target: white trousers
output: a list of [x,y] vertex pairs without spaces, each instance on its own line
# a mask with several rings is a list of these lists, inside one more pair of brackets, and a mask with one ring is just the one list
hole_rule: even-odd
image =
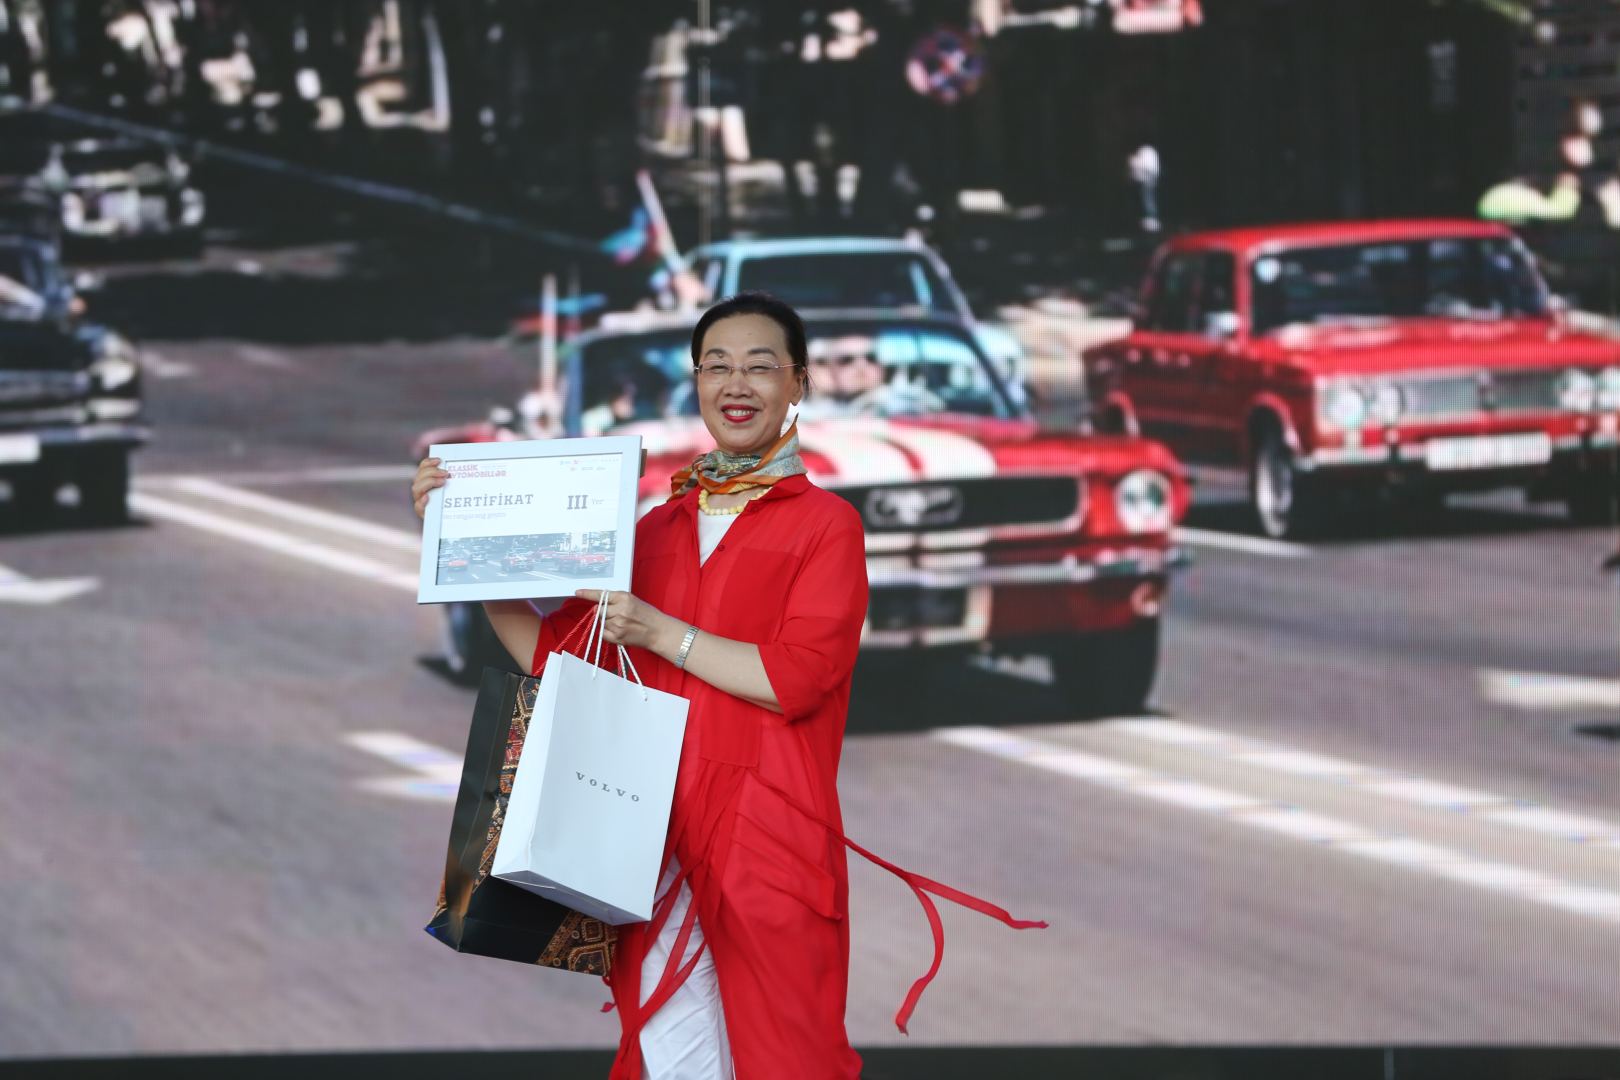
[[[640,1033],[644,1080],[733,1080],[733,1068],[712,952],[706,949],[688,978],[646,1022]],[[641,975],[641,1000],[644,1004],[651,997],[674,947],[693,895],[688,885],[683,881],[671,912],[658,937],[649,943]],[[701,926],[696,920],[680,963],[686,963],[703,942]],[[673,856],[656,895],[661,899],[667,892],[679,868]]]

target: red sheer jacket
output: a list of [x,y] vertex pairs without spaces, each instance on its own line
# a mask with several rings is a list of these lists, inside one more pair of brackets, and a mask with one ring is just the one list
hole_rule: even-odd
[[[1000,908],[899,868],[869,853],[843,836],[836,781],[854,665],[868,602],[864,537],[859,515],[849,503],[797,475],[778,482],[740,514],[706,563],[699,564],[696,490],[649,511],[637,525],[632,591],[640,600],[714,635],[757,644],[781,714],[718,690],[645,650],[632,649],[632,659],[646,685],[686,697],[691,703],[674,798],[666,857],[672,852],[695,898],[670,963],[646,1003],[638,1001],[646,945],[661,931],[679,884],[669,890],[650,922],[622,927],[610,982],[624,1032],[611,1078],[641,1080],[639,1029],[690,972],[696,957],[677,970],[693,917],[700,920],[716,969],[736,1073],[739,1078],[858,1077],[861,1063],[844,1030],[849,954],[846,846],[905,879],[924,906],[936,941],[933,966],[912,987],[895,1020],[901,1029],[940,962],[944,931],[929,892],[953,900],[1019,928],[1046,925],[1014,919]],[[594,606],[572,599],[544,621],[532,666],[535,674]]]

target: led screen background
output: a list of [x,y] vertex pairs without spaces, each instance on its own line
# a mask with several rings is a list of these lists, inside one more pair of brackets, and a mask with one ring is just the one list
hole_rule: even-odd
[[[946,962],[911,1025],[910,1044],[1612,1044],[1620,948],[1620,641],[1615,634],[1615,402],[1620,400],[1620,5],[1600,0],[768,3],[130,2],[0,1],[0,424],[0,903],[0,1055],[23,1058],[159,1052],[610,1047],[619,1028],[597,981],[452,953],[422,931],[434,905],[473,693],[459,669],[492,656],[476,611],[414,605],[418,528],[405,488],[422,446],[466,436],[644,432],[652,451],[639,498],[653,506],[690,434],[678,345],[708,297],[753,284],[826,295],[804,423],[812,466],[866,515],[874,598],[839,780],[849,836],[898,863],[1052,925],[1017,933],[945,904]],[[852,858],[850,1032],[857,1045],[899,1044],[893,1009],[931,957],[926,919],[900,881]],[[1240,322],[1246,260],[1305,220],[1355,258],[1287,257],[1270,269],[1316,317],[1251,335]],[[1258,520],[1256,467],[1319,499],[1320,521]],[[96,399],[23,408],[49,355]],[[1424,273],[1468,247],[1518,300]],[[65,458],[53,447],[145,426],[124,490],[121,452]],[[467,567],[467,574],[544,574],[553,550]],[[1359,453],[1361,490],[1328,498],[1320,481]],[[1434,497],[1394,469],[1480,488]],[[1389,313],[1368,289],[1388,282],[1420,307]],[[1306,356],[1340,374],[1290,382],[1284,369]],[[1554,455],[1577,476],[1568,491],[1541,482]],[[1056,520],[1058,540],[995,533]],[[1155,252],[1219,229],[1231,244]],[[64,268],[49,286],[35,262],[61,247]],[[1063,475],[1019,487],[1036,456]]]

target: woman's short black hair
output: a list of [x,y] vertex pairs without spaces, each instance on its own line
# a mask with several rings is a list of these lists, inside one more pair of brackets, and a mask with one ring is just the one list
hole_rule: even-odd
[[800,369],[801,377],[808,377],[808,357],[806,333],[802,319],[789,304],[764,291],[745,291],[721,300],[709,308],[698,321],[691,340],[691,353],[694,366],[700,364],[704,337],[714,324],[729,317],[752,314],[762,315],[773,320],[782,328],[793,365]]

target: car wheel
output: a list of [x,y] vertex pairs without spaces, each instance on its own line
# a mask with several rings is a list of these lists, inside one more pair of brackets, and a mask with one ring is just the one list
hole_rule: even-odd
[[1251,507],[1261,532],[1272,539],[1299,538],[1315,532],[1321,525],[1321,505],[1315,487],[1298,467],[1296,458],[1280,430],[1269,427],[1259,439],[1250,462],[1249,485]]
[[1160,618],[1141,618],[1128,627],[1118,630],[1071,635],[1053,646],[1049,653],[1055,685],[1070,709],[1085,717],[1128,715],[1143,712],[1156,678],[1160,648]]
[[49,521],[57,513],[57,496],[58,486],[56,477],[44,469],[37,468],[29,472],[10,476],[8,481],[11,488],[10,507],[17,520],[30,527]]
[[488,667],[517,672],[517,667],[498,638],[480,603],[448,603],[443,606],[442,636],[446,665],[454,681],[462,685],[475,686],[481,681],[483,669]]
[[129,458],[127,450],[108,453],[99,453],[86,459],[74,472],[74,482],[79,491],[81,513],[87,520],[99,524],[119,524],[128,520]]

